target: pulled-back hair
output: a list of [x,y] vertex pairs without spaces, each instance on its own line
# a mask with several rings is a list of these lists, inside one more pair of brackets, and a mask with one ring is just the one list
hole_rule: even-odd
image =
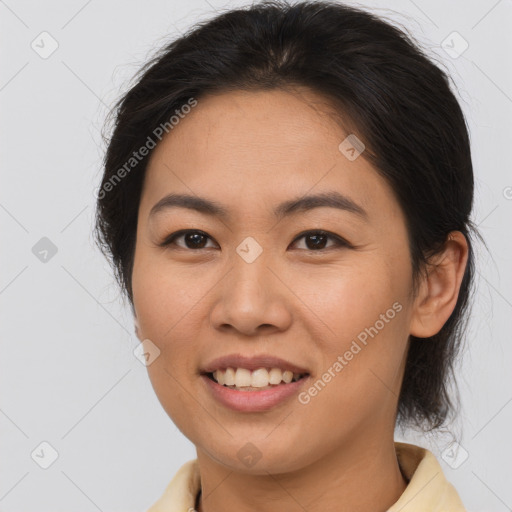
[[448,76],[428,58],[409,35],[387,22],[365,11],[330,1],[307,1],[291,5],[283,1],[268,1],[228,11],[193,27],[186,34],[162,48],[138,73],[135,84],[117,103],[110,115],[114,122],[104,161],[104,174],[98,195],[95,232],[98,245],[112,264],[117,281],[133,308],[131,280],[134,256],[138,210],[145,171],[151,151],[131,168],[125,166],[135,151],[145,145],[157,126],[169,126],[169,119],[193,98],[198,101],[208,93],[223,93],[236,90],[266,90],[305,87],[323,96],[339,114],[340,125],[365,143],[363,156],[390,185],[405,215],[413,273],[414,293],[430,258],[443,248],[450,231],[457,230],[465,234],[469,247],[468,260],[454,311],[438,333],[426,340],[411,336],[397,414],[397,422],[432,429],[442,426],[453,411],[454,400],[450,398],[454,362],[467,325],[474,270],[473,234],[479,235],[470,219],[474,186],[469,136],[461,108],[450,88]]

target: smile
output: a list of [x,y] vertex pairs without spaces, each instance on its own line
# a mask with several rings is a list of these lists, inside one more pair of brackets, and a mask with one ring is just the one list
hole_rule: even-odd
[[[208,396],[216,402],[229,409],[244,413],[252,413],[268,411],[280,405],[297,404],[296,400],[291,401],[291,397],[297,396],[301,389],[310,378],[310,374],[289,374],[273,368],[269,370],[263,367],[252,372],[242,368],[232,369],[228,368],[224,371],[202,374],[201,378],[206,387]],[[216,379],[221,379],[227,375],[227,379],[236,378],[240,370],[241,377],[240,384],[249,384],[247,374],[251,378],[250,385],[232,385],[220,384]],[[259,379],[260,387],[252,385],[253,374],[256,374],[255,379]],[[279,383],[271,385],[270,380],[276,382],[279,376]],[[265,381],[270,383],[261,386]]]
[[212,379],[219,384],[233,389],[237,389],[241,391],[249,391],[269,389],[283,383],[288,384],[299,380],[307,374],[295,373],[291,371],[278,368],[259,368],[252,371],[245,368],[230,368],[225,369],[219,369],[213,372],[206,374]]

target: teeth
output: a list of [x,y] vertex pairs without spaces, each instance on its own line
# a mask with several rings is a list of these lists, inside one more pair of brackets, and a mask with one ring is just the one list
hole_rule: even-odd
[[251,387],[266,387],[269,383],[269,375],[268,371],[264,368],[260,368],[252,372],[251,379]]
[[283,371],[283,380],[285,383],[289,383],[292,381],[293,377],[293,372],[289,371],[285,371],[284,373]]
[[239,368],[235,369],[230,367],[225,370],[218,369],[212,374],[215,381],[222,385],[238,388],[265,388],[274,385],[278,385],[282,382],[287,383],[298,380],[304,375],[302,374],[295,374],[291,371],[287,370],[283,371],[278,368],[272,368],[267,370],[266,368],[260,368],[251,372],[250,370],[243,368]]
[[269,383],[273,385],[276,385],[280,383],[282,379],[283,375],[283,373],[280,369],[276,368],[272,368],[269,373]]
[[[235,370],[232,368],[227,368],[227,369],[224,373],[224,383],[226,386],[230,386],[235,385]],[[222,370],[217,370],[217,374],[222,373]]]
[[220,371],[215,371],[213,374],[214,379],[219,383],[219,384],[224,385],[225,381],[225,373],[224,373]]
[[235,379],[235,386],[238,387],[244,387],[251,386],[252,379],[251,376],[251,371],[248,370],[243,368],[239,368],[236,370]]

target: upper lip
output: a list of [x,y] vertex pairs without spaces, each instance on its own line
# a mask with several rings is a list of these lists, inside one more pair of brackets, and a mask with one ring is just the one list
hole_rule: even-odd
[[202,373],[211,373],[219,369],[225,369],[229,367],[234,368],[244,368],[252,371],[261,368],[278,368],[282,370],[288,370],[298,374],[309,373],[307,369],[304,368],[285,360],[268,354],[264,354],[248,357],[241,354],[233,354],[217,358],[211,361],[202,369]]

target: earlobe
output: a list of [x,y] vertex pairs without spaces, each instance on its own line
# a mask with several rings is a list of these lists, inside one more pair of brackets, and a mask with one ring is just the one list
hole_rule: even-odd
[[410,334],[416,337],[423,338],[431,337],[439,332],[448,319],[455,308],[468,258],[468,247],[467,240],[460,231],[452,231],[449,235],[442,251],[431,259],[427,268],[422,276],[418,294],[415,300],[411,322]]

